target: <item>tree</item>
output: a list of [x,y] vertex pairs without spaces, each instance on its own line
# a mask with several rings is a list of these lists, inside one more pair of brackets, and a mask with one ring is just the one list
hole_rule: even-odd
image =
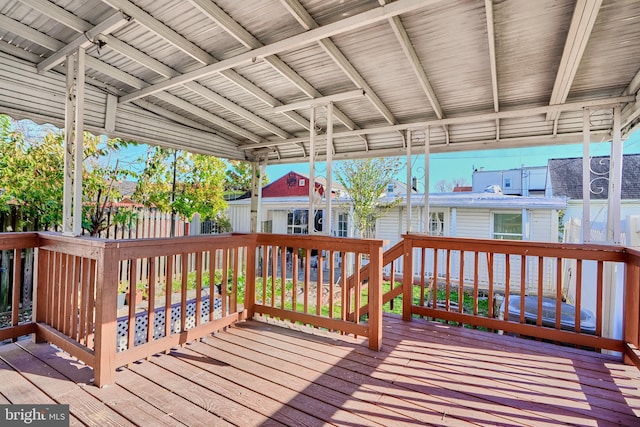
[[384,196],[388,187],[394,180],[399,171],[401,163],[398,158],[372,158],[363,160],[348,160],[336,164],[336,179],[347,191],[353,203],[353,219],[356,227],[361,237],[373,237],[374,228],[376,220],[384,215],[392,208],[401,202],[400,197],[388,202]]
[[203,218],[224,221],[224,211],[227,205],[224,199],[225,177],[226,164],[221,160],[213,156],[194,154],[184,151],[177,151],[160,147],[153,147],[148,150],[145,169],[140,176],[136,190],[134,194],[134,199],[148,207],[153,206],[164,212],[181,215],[190,219],[194,213],[198,212]]
[[[232,160],[228,162],[230,166],[226,171],[226,180],[225,191],[228,196],[239,196],[252,190],[252,167],[250,163],[241,161]],[[261,185],[264,186],[269,182],[267,175],[265,173]]]
[[119,159],[113,160],[121,151],[132,145],[137,145],[136,142],[119,139],[106,139],[85,133],[84,137],[83,182],[83,227],[93,236],[97,236],[108,227],[106,213],[110,201],[120,198],[120,194],[114,183],[138,176],[136,173],[120,164]]
[[[9,202],[20,207],[22,220],[19,229],[25,228],[37,230],[60,226],[62,222],[62,206],[64,174],[64,133],[55,129],[38,127],[38,135],[44,131],[44,135],[26,136],[34,134],[30,128],[22,128],[6,116],[0,116],[0,130],[3,134],[0,143],[0,209],[6,209]],[[117,139],[108,139],[84,133],[83,172],[83,226],[94,236],[104,224],[104,207],[109,198],[118,197],[117,192],[113,186],[114,181],[134,174],[110,160],[118,157],[119,151],[133,143]]]
[[435,187],[436,192],[451,192],[455,189],[453,188],[466,186],[470,185],[465,177],[457,177],[459,178],[454,178],[448,181],[444,179],[442,179],[436,182]]
[[43,227],[59,225],[62,219],[63,150],[61,136],[50,133],[40,140],[27,140],[23,133],[6,124],[8,119],[3,119],[2,128],[3,136],[0,142],[0,187],[2,191],[0,195],[0,209],[6,209],[9,203],[19,206],[23,219],[18,228],[37,229]]

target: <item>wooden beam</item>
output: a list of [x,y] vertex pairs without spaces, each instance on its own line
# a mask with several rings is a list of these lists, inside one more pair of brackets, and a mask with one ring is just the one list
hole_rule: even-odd
[[[246,47],[250,49],[256,49],[264,46],[260,41],[234,20],[219,7],[211,2],[203,0],[189,0],[193,5],[232,36]],[[292,69],[283,61],[275,55],[264,57],[264,60],[283,76],[309,97],[314,99],[323,95]],[[352,120],[347,117],[344,113],[338,111],[336,115],[341,122],[350,129],[354,129],[358,128]],[[308,129],[308,121],[304,127]]]
[[[498,83],[497,78],[497,67],[495,45],[495,33],[494,26],[493,7],[492,0],[485,0],[485,11],[487,26],[488,41],[490,65],[492,84],[492,88],[494,108],[495,113],[499,111]],[[498,129],[497,132],[499,134]]]
[[[242,65],[249,64],[259,59],[310,44],[326,38],[357,29],[382,21],[394,16],[424,8],[442,0],[398,0],[390,4],[370,10],[282,40],[273,43],[206,66],[144,89],[137,91],[123,97],[121,101],[126,102],[156,93],[210,75]],[[122,0],[102,0],[111,3],[120,3]]]
[[303,109],[312,107],[325,106],[331,103],[354,99],[365,96],[365,92],[361,89],[345,92],[313,99],[307,100],[280,106],[273,109],[274,112],[279,113],[299,109]]
[[[359,130],[338,132],[334,134],[334,138],[338,138],[351,137],[361,135],[390,133],[408,130],[422,130],[431,126],[442,126],[477,123],[507,118],[515,118],[526,117],[560,111],[578,111],[584,108],[595,107],[604,107],[633,102],[636,98],[630,95],[586,101],[575,102],[559,105],[535,107],[524,109],[502,111],[495,113],[489,113],[436,120],[408,123],[398,125],[369,128]],[[266,141],[260,144],[239,146],[241,148],[260,148],[286,144],[306,142],[309,138],[303,137],[284,141]],[[319,140],[323,137],[319,135]]]
[[[368,99],[390,124],[397,124],[397,121],[391,112],[376,94],[370,86],[330,38],[326,38],[318,41],[319,44],[331,58],[343,71],[352,82],[358,87],[364,89],[367,94]],[[305,30],[310,30],[320,27],[298,0],[280,0],[284,7],[295,17]]]
[[211,55],[188,40],[181,35],[158,20],[136,5],[126,0],[100,0],[115,9],[122,11],[133,18],[140,24],[156,34],[194,59],[205,65],[212,63],[216,60]]
[[444,113],[433,88],[423,67],[407,32],[399,16],[395,16],[389,19],[389,23],[399,43],[409,62],[410,67],[414,72],[432,108],[439,119],[444,118]]
[[102,34],[108,34],[125,26],[131,21],[130,17],[118,11],[88,31],[77,37],[71,42],[48,57],[37,65],[38,72],[41,73],[48,71],[53,67],[64,61],[67,55],[75,51],[79,48],[86,48],[93,44],[95,39]]
[[50,50],[55,51],[64,47],[64,43],[51,37],[15,20],[10,18],[3,14],[0,14],[0,27],[9,32],[31,41]]
[[[578,0],[575,7],[557,74],[549,103],[551,105],[563,104],[567,99],[574,79],[592,31],[603,0]],[[559,112],[552,112],[547,115],[547,121],[555,120]]]

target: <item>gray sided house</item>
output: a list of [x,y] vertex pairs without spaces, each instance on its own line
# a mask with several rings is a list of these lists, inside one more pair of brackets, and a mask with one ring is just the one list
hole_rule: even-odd
[[[568,198],[566,212],[564,216],[564,223],[572,222],[579,225],[581,219],[583,215],[583,187],[582,158],[549,159],[548,165],[549,195]],[[608,210],[610,160],[608,156],[599,156],[590,158],[589,195],[589,206],[591,229],[591,241],[602,241],[606,240],[605,232]],[[628,221],[636,222],[634,218],[640,216],[640,154],[623,155],[622,170],[621,201],[619,208],[623,236],[622,240],[632,245],[637,245],[637,239],[638,233],[628,233],[629,227],[637,228]]]

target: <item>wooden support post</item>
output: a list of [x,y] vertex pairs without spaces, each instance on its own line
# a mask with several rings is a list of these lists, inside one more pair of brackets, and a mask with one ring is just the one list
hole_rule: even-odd
[[95,343],[94,350],[95,354],[94,381],[96,386],[101,387],[115,383],[115,371],[117,324],[117,297],[118,269],[117,248],[112,244],[107,243],[98,258],[96,288],[96,303]]
[[[245,284],[244,307],[246,311],[246,315],[249,320],[254,317],[254,308],[256,296],[255,295],[256,263],[256,259],[257,243],[256,245],[257,236],[253,235],[253,240],[247,247],[246,273],[245,278]],[[285,281],[283,275],[283,284]],[[262,268],[266,268],[265,264]],[[265,282],[263,282],[264,287]]]
[[[49,252],[36,247],[35,252],[35,258],[34,262],[36,266],[36,272],[34,280],[36,286],[34,290],[34,297],[32,312],[32,320],[36,323],[46,323],[47,306],[49,278]],[[39,343],[45,342],[44,339],[36,334],[33,338],[34,342]]]
[[369,349],[379,351],[382,345],[382,288],[382,266],[383,252],[381,243],[371,243],[370,248],[369,279],[368,285],[369,289],[368,294],[369,318]]
[[404,237],[404,254],[403,277],[403,312],[402,316],[404,321],[411,321],[412,317],[412,298],[413,276],[413,255],[412,240],[405,236]]
[[[637,349],[640,345],[640,324],[640,267],[631,263],[627,262],[626,267],[624,298],[624,310],[623,333],[623,338],[626,350],[628,344],[632,344]],[[634,362],[629,353],[625,351],[624,358],[624,363],[633,365]]]

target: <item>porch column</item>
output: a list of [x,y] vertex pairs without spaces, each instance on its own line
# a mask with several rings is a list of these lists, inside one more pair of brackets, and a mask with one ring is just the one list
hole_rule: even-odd
[[424,166],[425,171],[424,182],[424,197],[423,220],[423,232],[429,235],[430,231],[430,219],[429,196],[429,177],[430,155],[430,127],[425,128]]
[[315,205],[314,201],[315,193],[315,157],[316,123],[315,125],[316,117],[316,113],[315,106],[311,106],[310,111],[310,136],[309,159],[309,200],[308,221],[307,226],[309,235],[316,233],[315,228]]
[[82,193],[83,152],[84,114],[84,97],[85,75],[85,48],[79,47],[77,53],[76,99],[75,120],[75,147],[74,170],[74,193],[73,202],[74,206],[73,213],[73,236],[80,236],[82,231]]
[[262,162],[252,162],[252,179],[251,186],[252,184],[251,197],[251,218],[250,229],[252,233],[262,232],[261,222],[262,200],[262,185],[266,163],[266,159]]
[[73,136],[74,114],[74,86],[75,58],[73,54],[69,54],[66,58],[66,77],[65,120],[64,159],[63,204],[62,227],[63,234],[68,235],[72,235],[72,196],[73,174]]
[[66,85],[65,118],[64,165],[63,198],[63,221],[62,228],[63,234],[70,236],[79,236],[82,231],[82,175],[83,153],[84,111],[85,49],[81,47],[74,53],[66,56],[67,66]]
[[582,193],[583,204],[582,225],[582,243],[587,243],[591,240],[590,235],[591,228],[590,223],[590,178],[591,174],[590,167],[590,110],[586,108],[583,111],[583,149],[582,174],[583,178]]
[[323,218],[323,234],[331,235],[332,225],[332,172],[333,150],[333,116],[334,106],[333,102],[330,102],[327,107],[327,119],[326,142],[326,182],[325,195],[326,205],[325,214]]
[[410,130],[406,130],[406,169],[407,167],[406,184],[407,189],[406,192],[406,232],[411,234],[412,230],[412,207],[411,203],[412,171],[412,135]]
[[613,108],[613,136],[611,144],[609,183],[607,219],[607,241],[616,245],[621,244],[620,233],[621,235],[621,214],[620,210],[621,200],[622,171],[623,161],[623,155],[621,133],[621,107],[618,105]]
[[[613,108],[613,134],[611,144],[608,197],[607,222],[606,239],[608,244],[619,245],[627,242],[621,242],[621,219],[620,214],[623,156],[621,133],[621,109],[619,105]],[[604,289],[603,302],[607,314],[603,320],[603,333],[607,336],[613,336],[616,322],[616,304],[617,294],[624,291],[616,279],[618,266],[616,265],[607,265],[605,272],[607,278]],[[630,298],[625,293],[625,298]]]

